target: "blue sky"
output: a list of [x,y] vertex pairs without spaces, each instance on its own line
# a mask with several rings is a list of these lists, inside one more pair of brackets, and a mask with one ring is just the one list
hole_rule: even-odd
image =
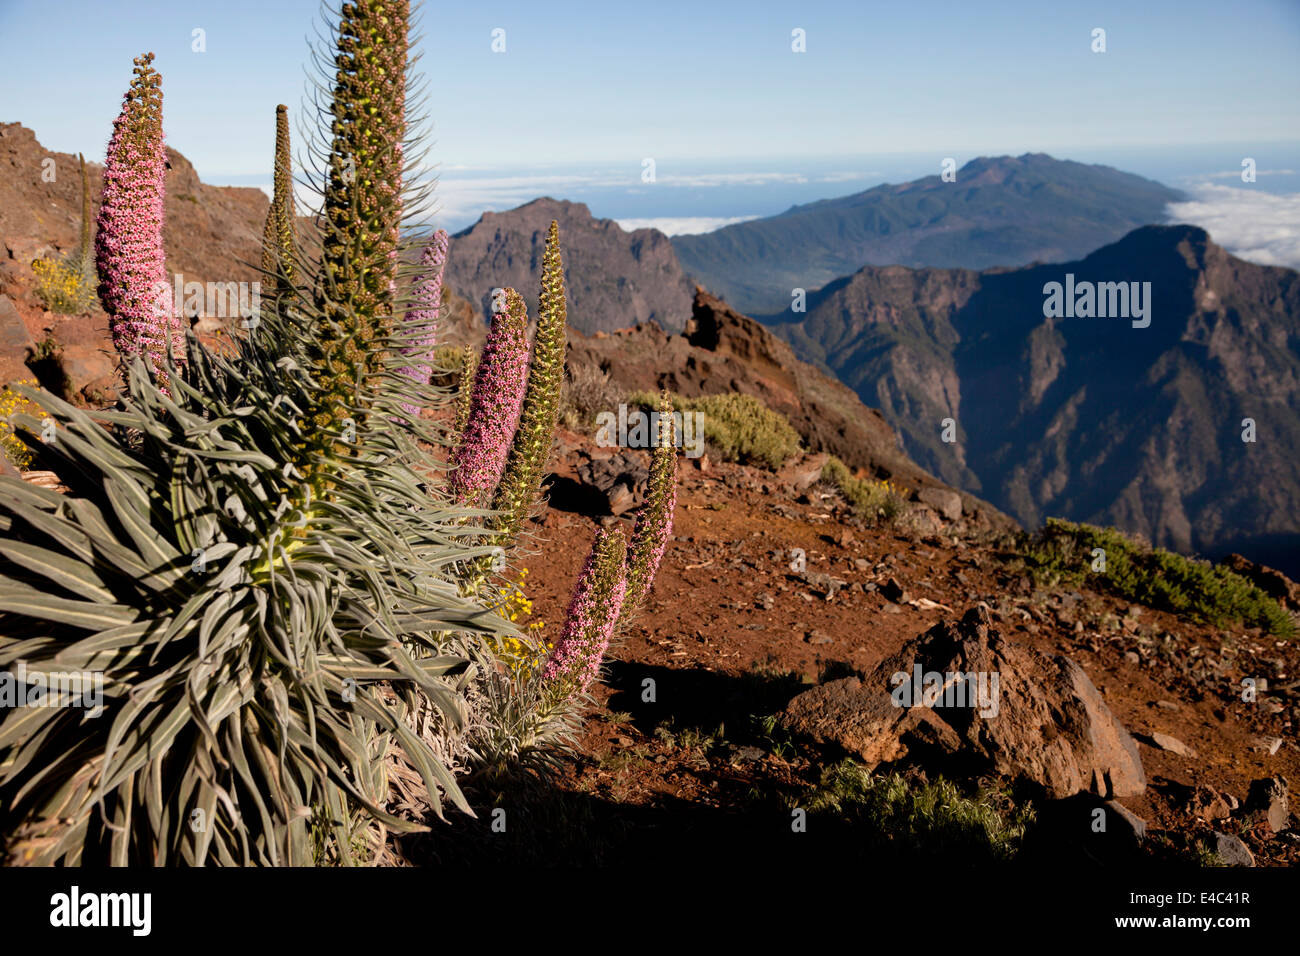
[[[459,227],[486,207],[502,208],[542,192],[590,201],[597,214],[641,221],[695,217],[711,223],[775,212],[791,204],[936,172],[939,159],[1035,151],[1090,161],[1108,161],[1165,181],[1231,173],[1243,155],[1257,156],[1261,170],[1291,170],[1259,179],[1260,190],[1296,189],[1300,155],[1300,2],[1293,0],[1066,2],[743,2],[555,3],[425,3],[421,52],[431,83],[431,109],[446,223]],[[166,135],[210,183],[268,182],[275,103],[299,112],[309,37],[322,21],[316,0],[0,0],[0,62],[5,63],[0,119],[27,124],[47,148],[101,155],[135,55],[152,49],[164,78]],[[658,163],[658,191],[640,188],[641,163],[648,156]],[[805,29],[807,53],[791,52],[791,30]],[[1106,53],[1092,53],[1092,30],[1106,29]],[[491,52],[494,28],[505,29],[506,52]],[[205,31],[206,52],[192,52],[195,28]]]

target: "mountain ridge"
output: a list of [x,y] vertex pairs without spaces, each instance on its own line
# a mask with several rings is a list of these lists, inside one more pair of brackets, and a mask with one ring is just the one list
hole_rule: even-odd
[[[1075,262],[983,271],[866,267],[809,295],[807,313],[761,317],[805,358],[828,368],[898,427],[911,458],[950,484],[969,489],[1033,528],[1052,515],[1136,531],[1173,550],[1218,554],[1243,550],[1294,572],[1300,539],[1300,485],[1286,459],[1300,437],[1300,274],[1282,267],[1260,266],[1232,257],[1196,225],[1145,226]],[[1153,319],[1149,329],[1111,318],[1054,319],[1043,316],[1044,287],[1071,274],[1081,282],[1150,281]],[[1259,438],[1246,444],[1238,434],[1246,417],[1255,420]],[[942,421],[952,418],[957,441],[943,442]]]
[[1014,267],[1036,261],[1065,261],[1085,254],[1142,225],[1163,220],[1165,204],[1182,198],[1183,194],[1146,178],[1105,166],[1057,159],[1041,152],[1019,156],[977,157],[956,171],[956,182],[946,182],[937,174],[898,184],[883,184],[854,194],[797,205],[774,216],[733,224],[707,234],[675,237],[672,243],[686,272],[746,313],[772,313],[789,306],[794,289],[812,290],[869,264],[986,269],[998,266]]

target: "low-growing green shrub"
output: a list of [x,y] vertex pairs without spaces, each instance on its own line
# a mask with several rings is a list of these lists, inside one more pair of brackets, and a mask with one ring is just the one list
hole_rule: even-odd
[[[775,470],[801,450],[799,435],[784,416],[770,409],[758,399],[749,395],[733,393],[704,396],[690,400],[674,394],[670,396],[674,412],[698,412],[702,414],[702,426],[705,438],[723,459],[744,464],[762,464]],[[635,392],[628,397],[628,405],[652,409],[656,406],[657,396],[649,392]]]
[[1026,830],[1034,818],[1032,807],[1024,806],[1006,810],[998,808],[991,794],[982,792],[972,798],[964,795],[951,783],[942,779],[922,784],[911,784],[899,774],[875,774],[850,759],[825,769],[820,784],[801,795],[796,805],[806,809],[809,815],[835,814],[851,825],[867,839],[893,851],[969,859],[973,862],[1010,860],[1019,852]]
[[855,477],[846,465],[835,456],[831,456],[822,470],[822,478],[834,486],[850,504],[859,517],[874,521],[892,522],[903,510],[905,501],[904,493],[889,480],[873,481]]
[[36,294],[46,309],[59,314],[80,315],[89,312],[98,305],[97,284],[94,261],[91,251],[91,199],[84,158],[79,154],[82,211],[79,247],[71,253],[58,259],[39,259],[31,264],[37,279]]
[[1078,583],[1084,581],[1131,601],[1217,625],[1238,622],[1245,626],[1257,626],[1279,636],[1293,636],[1296,627],[1284,608],[1248,580],[1226,568],[1164,550],[1141,545],[1117,530],[1049,518],[1042,530],[1021,548],[1027,565],[1040,577]]
[[96,290],[93,272],[74,256],[60,259],[39,259],[31,264],[37,279],[35,294],[45,308],[58,314],[69,315],[80,315],[89,312],[96,304]]

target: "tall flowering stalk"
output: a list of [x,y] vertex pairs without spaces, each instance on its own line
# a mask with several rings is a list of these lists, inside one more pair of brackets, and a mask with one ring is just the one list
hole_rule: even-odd
[[275,280],[275,293],[277,297],[290,291],[295,275],[296,247],[294,202],[292,192],[292,174],[287,106],[279,104],[276,108],[276,132],[273,177],[273,193],[264,228],[262,258],[262,270]]
[[477,372],[479,357],[478,352],[471,345],[465,345],[463,352],[456,407],[455,435],[463,436],[468,421],[472,403],[473,385]]
[[80,274],[87,275],[93,271],[94,266],[92,222],[92,205],[87,171],[83,154],[78,154],[81,191],[81,220],[78,250],[76,254],[76,265]]
[[[443,230],[437,230],[421,254],[419,271],[415,277],[411,305],[404,314],[400,339],[401,354],[412,363],[401,368],[399,372],[420,386],[428,386],[432,373],[431,354],[436,342],[438,320],[441,302],[443,273],[448,251],[448,234]],[[412,404],[403,402],[401,407],[410,416],[418,416],[420,408]]]
[[161,76],[152,68],[153,53],[134,59],[134,75],[113,130],[106,157],[102,203],[97,219],[95,252],[99,283],[99,296],[108,316],[115,347],[126,360],[142,355],[152,375],[163,375],[164,356],[169,352],[180,362],[183,333],[178,318],[173,315],[171,284],[167,281],[163,237],[166,155],[162,126]]
[[450,481],[454,495],[461,503],[475,501],[498,484],[519,422],[528,374],[527,313],[523,298],[513,289],[505,289],[503,299],[504,310],[495,313],[475,376],[468,417],[459,445],[454,454]]
[[331,105],[331,142],[323,204],[321,269],[314,297],[319,319],[312,360],[321,390],[309,415],[318,450],[330,457],[347,456],[347,445],[335,440],[353,418],[358,428],[379,391],[386,360],[383,347],[391,335],[403,186],[403,142],[406,132],[405,106],[410,0],[348,0],[341,7]]
[[659,403],[656,446],[653,450],[646,499],[636,516],[628,548],[627,595],[624,604],[624,614],[629,614],[639,606],[652,586],[672,531],[677,492],[676,481],[677,460],[675,426],[671,401],[665,392]]
[[501,544],[508,544],[516,537],[529,509],[537,498],[543,473],[551,450],[563,380],[566,345],[566,304],[563,283],[563,269],[556,221],[551,222],[545,244],[538,320],[522,415],[493,504],[498,513],[493,524]]
[[562,634],[542,668],[542,678],[569,693],[583,693],[598,675],[600,664],[617,624],[626,593],[626,542],[620,529],[606,528],[599,531],[576,585],[567,613]]

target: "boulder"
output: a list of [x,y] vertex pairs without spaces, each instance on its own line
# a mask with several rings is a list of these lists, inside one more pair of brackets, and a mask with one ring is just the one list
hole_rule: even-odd
[[600,457],[588,457],[575,468],[575,478],[557,476],[552,484],[549,495],[551,507],[594,516],[618,516],[639,505],[643,498],[649,474],[645,456],[632,451],[621,451],[611,455]]
[[116,357],[104,349],[90,345],[71,344],[63,346],[57,354],[56,361],[63,374],[68,397],[79,394],[88,399],[108,400],[116,388]]
[[1091,870],[1098,865],[1109,868],[1122,868],[1146,862],[1149,858],[1143,848],[1148,832],[1147,822],[1116,800],[1104,799],[1090,793],[1082,792],[1065,799],[1036,801],[1035,806],[1035,822],[1026,833],[1016,862],[1034,868],[1045,866],[1055,869],[1082,867]]
[[1224,866],[1255,867],[1255,860],[1253,855],[1244,842],[1237,835],[1214,832],[1215,842],[1214,851]]
[[1273,832],[1278,833],[1287,828],[1290,814],[1288,782],[1283,776],[1253,780],[1245,802],[1245,808],[1249,820],[1266,821]]
[[1177,738],[1163,733],[1153,733],[1147,739],[1153,747],[1188,758],[1193,758],[1197,757],[1196,751]]
[[890,577],[884,584],[879,587],[880,593],[889,601],[902,604],[911,602],[912,598],[910,594],[894,577]]
[[812,688],[793,699],[782,716],[788,728],[821,744],[847,752],[873,767],[907,758],[950,774],[991,774],[1038,784],[1049,797],[1060,799],[1085,791],[1107,799],[1141,794],[1146,783],[1136,743],[1111,712],[1086,674],[1073,661],[1006,641],[994,628],[986,605],[971,608],[958,623],[940,622],[903,650],[880,663],[865,678],[847,677]]
[[921,536],[937,534],[943,530],[943,522],[940,516],[934,509],[923,503],[916,503],[907,509],[899,522],[900,527]]
[[0,294],[0,386],[13,381],[33,377],[25,364],[26,360],[35,350],[36,346],[21,315],[14,304],[7,295]]
[[847,581],[826,573],[809,570],[805,570],[797,573],[798,577],[819,593],[827,601],[833,600],[837,593],[849,585]]
[[804,491],[820,480],[823,469],[830,457],[828,453],[818,453],[804,456],[797,460],[786,464],[777,473],[778,480],[793,487],[795,491]]
[[1145,840],[1147,831],[1147,824],[1142,818],[1115,800],[1109,800],[1104,803],[1104,808],[1108,813],[1117,833],[1132,844],[1140,844]]
[[920,490],[917,495],[917,499],[922,503],[928,505],[949,521],[956,521],[960,519],[963,511],[962,498],[957,492],[943,488],[933,487],[928,487]]
[[1227,556],[1220,564],[1245,578],[1284,606],[1294,610],[1300,610],[1300,585],[1278,570],[1253,562],[1239,554],[1234,553]]
[[1230,818],[1233,806],[1227,797],[1208,785],[1200,784],[1188,795],[1184,808],[1187,813],[1207,823],[1211,823]]

